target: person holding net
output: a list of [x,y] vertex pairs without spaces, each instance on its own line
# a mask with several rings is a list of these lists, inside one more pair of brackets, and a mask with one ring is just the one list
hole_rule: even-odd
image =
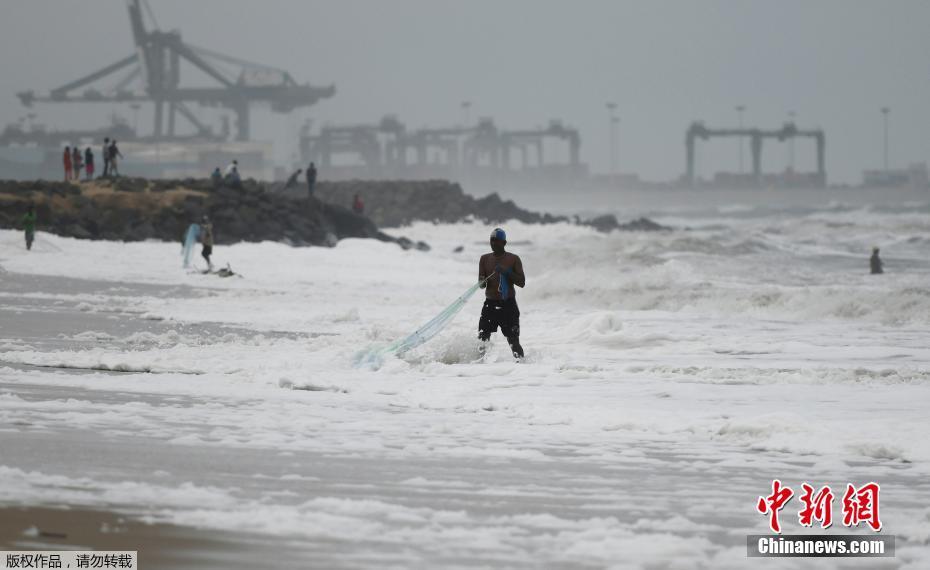
[[515,254],[505,251],[507,237],[504,229],[496,228],[490,234],[490,245],[493,252],[482,255],[479,261],[479,282],[486,291],[486,298],[479,321],[478,337],[481,342],[478,350],[483,354],[491,334],[499,329],[506,338],[515,358],[522,359],[525,355],[519,340],[520,329],[519,320],[520,312],[516,302],[514,286],[525,287],[525,276],[521,259]]

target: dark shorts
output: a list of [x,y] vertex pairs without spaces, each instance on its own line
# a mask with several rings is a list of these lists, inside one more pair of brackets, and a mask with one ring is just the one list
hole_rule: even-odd
[[507,337],[519,337],[520,331],[519,318],[520,314],[518,306],[514,297],[504,301],[487,299],[483,306],[479,323],[479,332],[488,335],[495,332],[500,328],[503,335]]
[[212,255],[212,246],[206,245],[204,245],[202,251],[202,256],[207,257],[211,255]]

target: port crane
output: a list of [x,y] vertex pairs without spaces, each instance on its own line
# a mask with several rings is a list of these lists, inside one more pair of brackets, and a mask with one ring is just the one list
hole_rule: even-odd
[[[153,139],[164,140],[176,138],[176,118],[179,114],[192,125],[200,137],[219,139],[190,107],[191,103],[209,107],[221,107],[231,110],[236,116],[235,132],[236,140],[245,141],[250,139],[250,106],[256,103],[268,103],[274,112],[287,113],[295,109],[312,105],[335,94],[335,86],[319,87],[297,83],[288,72],[194,46],[184,41],[178,31],[161,31],[146,0],[126,0],[135,47],[134,52],[103,68],[44,93],[25,91],[17,94],[23,105],[30,107],[37,103],[121,103],[134,104],[151,102],[155,105]],[[204,74],[213,85],[203,87],[187,86],[182,83],[181,62],[189,64]],[[154,29],[148,29],[144,20],[143,5],[154,25]],[[117,81],[107,88],[94,87],[107,79]],[[136,80],[141,80],[142,90],[128,89]]]

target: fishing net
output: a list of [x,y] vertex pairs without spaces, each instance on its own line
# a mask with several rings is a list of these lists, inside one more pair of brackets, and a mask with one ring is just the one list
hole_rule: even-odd
[[375,368],[379,366],[385,357],[392,355],[400,356],[409,351],[422,345],[440,333],[454,318],[483,283],[479,282],[472,286],[442,311],[428,322],[409,335],[383,347],[373,347],[356,355],[355,362],[357,366],[370,366]]
[[182,250],[183,266],[186,270],[190,265],[192,251],[196,242],[199,238],[200,230],[200,226],[197,224],[191,224],[186,232]]

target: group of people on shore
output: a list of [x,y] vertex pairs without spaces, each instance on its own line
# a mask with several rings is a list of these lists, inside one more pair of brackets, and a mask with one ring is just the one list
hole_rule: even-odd
[[[65,181],[80,181],[82,169],[85,175],[84,180],[88,181],[94,179],[95,169],[95,156],[91,147],[87,146],[83,153],[77,145],[73,147],[65,146],[62,157]],[[117,141],[105,138],[101,150],[104,163],[102,177],[119,176],[118,161],[122,156],[117,146]]]

